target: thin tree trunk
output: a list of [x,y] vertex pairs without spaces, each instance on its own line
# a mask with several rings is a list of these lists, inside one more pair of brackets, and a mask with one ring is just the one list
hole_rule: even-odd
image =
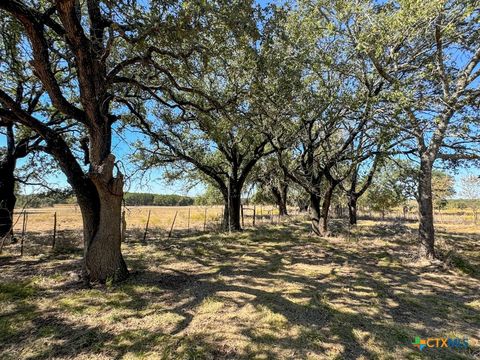
[[334,189],[334,186],[329,186],[326,191],[324,197],[323,204],[322,202],[321,221],[321,225],[320,232],[322,236],[328,236],[329,234],[328,228],[329,212],[332,197]]
[[13,231],[12,227],[13,221],[13,213],[16,201],[15,192],[15,180],[14,173],[16,164],[16,160],[14,156],[15,144],[13,129],[13,125],[9,124],[6,129],[7,139],[7,144],[6,151],[0,164],[0,239],[1,239],[10,234],[11,238],[13,238]]
[[357,223],[357,198],[355,195],[351,194],[349,194],[348,208],[349,210],[349,221],[350,225],[356,225]]
[[15,183],[13,171],[15,170],[11,166],[6,164],[8,166],[0,166],[0,239],[8,235],[13,236],[12,224],[13,218],[13,213],[16,201],[16,198],[14,193]]
[[376,172],[380,159],[380,152],[375,157],[372,165],[366,179],[360,188],[357,190],[359,170],[358,165],[354,167],[351,180],[350,188],[347,192],[349,213],[349,221],[350,225],[357,225],[357,206],[358,200],[366,191],[371,185],[373,180],[373,177]]
[[279,215],[283,216],[287,216],[288,214],[287,204],[288,196],[288,184],[282,184],[281,189],[281,193],[280,191],[281,197],[281,206],[279,209]]
[[433,208],[432,183],[432,166],[431,162],[422,159],[421,162],[418,186],[418,199],[417,197],[419,216],[419,256],[429,259],[436,258],[434,242],[435,243],[434,221]]
[[313,194],[310,194],[310,208],[311,222],[312,230],[315,234],[320,235],[320,204],[321,200],[319,196],[316,194],[311,193]]

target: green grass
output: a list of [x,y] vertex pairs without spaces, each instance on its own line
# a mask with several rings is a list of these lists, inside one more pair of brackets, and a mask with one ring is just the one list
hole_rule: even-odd
[[[355,243],[347,237],[315,238],[309,233],[307,224],[294,222],[287,226],[265,227],[236,234],[214,234],[171,239],[160,238],[147,244],[131,243],[124,246],[124,253],[133,275],[124,283],[85,289],[64,273],[78,270],[78,257],[53,255],[38,262],[19,258],[4,265],[0,287],[0,358],[23,359],[71,358],[166,359],[472,359],[478,348],[479,334],[472,325],[480,322],[479,280],[468,269],[470,251],[474,253],[477,237],[463,236],[462,263],[454,261],[448,266],[418,263],[411,259],[416,250],[411,230],[374,222],[362,223],[354,230]],[[469,336],[472,348],[467,351],[429,348],[420,353],[411,344],[415,337]]]
[[16,338],[18,336],[27,328],[29,323],[37,316],[35,309],[31,304],[35,299],[34,296],[38,293],[36,287],[29,281],[23,281],[19,282],[0,282],[0,310],[0,337],[0,344],[4,343]]
[[453,266],[461,271],[466,274],[471,275],[477,275],[477,277],[480,273],[480,270],[469,262],[466,258],[460,255],[456,254],[452,254],[450,259]]
[[30,281],[23,281],[14,283],[12,282],[8,283],[0,282],[0,302],[6,302],[11,301],[11,302],[24,300],[35,295],[36,289],[34,285],[32,285]]

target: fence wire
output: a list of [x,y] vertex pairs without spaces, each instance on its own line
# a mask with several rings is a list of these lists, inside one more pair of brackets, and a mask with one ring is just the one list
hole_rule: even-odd
[[[8,234],[0,239],[0,253],[8,247],[8,252],[18,254],[35,254],[44,253],[50,250],[80,249],[83,245],[82,220],[80,209],[75,205],[63,205],[50,208],[26,209],[17,209],[14,213],[12,219],[13,237]],[[137,207],[125,207],[122,212],[124,219],[122,230],[122,242],[145,242],[164,237],[172,237],[202,232],[221,232],[224,213],[224,206],[185,206],[177,207],[139,206]],[[283,223],[288,220],[309,220],[309,213],[301,212],[295,208],[289,208],[289,217],[280,216],[276,207],[267,205],[243,205],[241,213],[241,227],[246,228]],[[417,215],[415,211],[406,212],[401,210],[389,212],[384,214],[360,208],[357,215],[359,219],[417,221]],[[464,211],[443,211],[435,214],[436,223],[477,224],[477,217],[474,212]],[[331,212],[331,218],[344,219],[348,218],[348,210],[343,207],[335,207]],[[0,225],[5,224],[5,218],[1,218]]]

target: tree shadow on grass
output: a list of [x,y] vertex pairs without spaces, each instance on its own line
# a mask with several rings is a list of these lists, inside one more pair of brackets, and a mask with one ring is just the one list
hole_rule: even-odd
[[220,352],[213,348],[199,335],[176,338],[168,334],[138,329],[131,329],[113,332],[101,326],[94,327],[67,322],[54,315],[48,315],[33,320],[33,325],[37,331],[45,340],[35,354],[25,356],[25,359],[38,360],[56,358],[71,358],[84,357],[89,358],[97,356],[103,358],[121,359],[128,355],[136,357],[148,355],[164,359],[177,358],[196,359],[205,358],[205,354]]
[[[168,358],[211,358],[215,359],[254,358],[306,358],[310,356],[350,359],[407,355],[420,358],[444,359],[469,358],[467,354],[444,350],[416,352],[410,344],[415,336],[428,337],[446,336],[448,332],[455,331],[473,338],[478,337],[472,325],[480,322],[479,310],[470,305],[478,296],[478,280],[460,277],[438,268],[406,267],[395,255],[410,243],[406,232],[396,231],[383,225],[371,228],[372,234],[355,243],[339,239],[310,238],[305,232],[305,223],[287,228],[276,227],[247,231],[239,234],[211,236],[207,235],[177,239],[159,239],[149,243],[146,253],[132,252],[128,257],[141,260],[145,267],[134,273],[128,281],[117,286],[79,294],[72,305],[62,305],[64,297],[60,288],[55,292],[38,292],[31,296],[51,296],[59,302],[55,313],[32,309],[35,315],[30,332],[25,332],[23,340],[33,342],[48,339],[46,347],[31,358],[87,356],[100,352],[108,357],[120,358],[130,353],[141,354],[153,353]],[[92,310],[99,314],[117,309],[122,310],[116,322],[128,324],[130,320],[146,321],[151,314],[173,313],[177,316],[168,330],[151,329],[147,327],[90,326],[65,320],[60,314],[67,312],[88,316]],[[386,246],[375,247],[373,241],[386,232],[390,234]],[[238,346],[223,337],[229,333],[246,341],[247,345]],[[14,336],[6,343],[13,346]]]
[[442,243],[443,249],[440,250],[440,254],[443,260],[467,274],[480,280],[480,253],[479,249],[480,245],[480,235],[475,233],[448,232],[441,228],[436,230],[436,236]]
[[[465,326],[468,320],[480,320],[478,312],[465,304],[475,299],[475,284],[462,286],[463,294],[451,294],[451,284],[426,285],[421,282],[424,270],[403,268],[393,260],[384,262],[388,254],[384,249],[369,250],[368,256],[360,255],[353,250],[331,247],[323,251],[323,241],[318,241],[318,249],[309,248],[308,242],[285,241],[284,236],[291,237],[293,233],[270,229],[268,234],[253,234],[250,244],[246,243],[240,248],[242,257],[248,256],[249,262],[234,261],[226,265],[220,264],[226,255],[235,253],[228,249],[228,238],[223,248],[211,247],[207,238],[200,239],[199,243],[208,243],[209,251],[202,252],[200,264],[219,265],[218,271],[206,274],[192,274],[177,272],[166,277],[160,273],[152,272],[145,275],[145,279],[160,288],[175,290],[180,304],[170,309],[183,317],[171,334],[180,334],[189,328],[196,315],[194,310],[207,299],[214,297],[222,298],[223,293],[238,293],[250,295],[249,305],[269,308],[274,313],[280,314],[286,318],[289,326],[297,326],[327,342],[331,336],[343,347],[343,357],[352,358],[362,355],[374,358],[374,353],[368,349],[368,342],[377,342],[381,349],[393,352],[403,346],[408,347],[414,336],[419,335],[429,337],[434,329],[448,329],[448,322],[463,319],[460,323],[464,329],[472,330]],[[309,352],[324,352],[322,345],[306,342],[304,338],[280,337],[258,334],[255,328],[245,327],[242,333],[254,343],[286,348],[300,356],[307,356]],[[310,298],[310,302],[301,304],[286,298],[282,291],[264,290],[257,287],[274,281],[299,285],[302,289],[297,298]],[[289,265],[329,265],[332,273],[319,276],[304,276],[293,273],[284,266],[285,257]],[[373,315],[347,310],[357,308],[375,307],[378,312]],[[268,243],[267,251],[259,251],[250,247],[262,243],[261,238],[265,238]],[[435,353],[436,358],[450,358],[459,354],[450,353]],[[195,261],[196,255],[182,252],[180,258]],[[351,267],[354,273],[336,274],[344,266]],[[263,349],[259,355],[273,356],[273,350]],[[365,289],[375,292],[374,296],[364,294],[360,290]],[[308,254],[302,254],[305,246]]]
[[[373,342],[384,351],[395,352],[400,346],[409,347],[414,336],[419,335],[425,337],[431,336],[430,330],[442,328],[449,319],[455,319],[465,311],[474,316],[472,309],[466,309],[462,303],[455,304],[458,309],[452,309],[447,313],[442,313],[452,302],[441,304],[444,308],[437,308],[439,314],[433,316],[429,306],[436,297],[441,297],[445,302],[447,294],[441,292],[428,296],[413,295],[405,296],[392,294],[386,289],[376,306],[380,310],[378,315],[367,315],[346,310],[357,305],[370,306],[371,298],[364,296],[358,296],[351,292],[343,310],[329,304],[339,305],[337,298],[341,296],[334,291],[338,284],[313,286],[313,280],[284,276],[281,280],[303,282],[312,285],[302,296],[310,296],[311,300],[303,305],[286,298],[281,292],[266,291],[248,286],[233,285],[213,280],[212,276],[184,275],[173,276],[169,278],[171,288],[179,284],[177,288],[189,301],[170,309],[183,317],[171,334],[180,334],[188,328],[196,316],[192,309],[196,308],[204,301],[213,296],[222,299],[225,293],[238,293],[252,295],[249,304],[255,307],[268,308],[273,314],[281,314],[287,322],[281,326],[298,326],[304,331],[297,337],[284,337],[269,333],[263,334],[257,327],[245,326],[240,331],[262,350],[251,350],[244,356],[264,356],[275,358],[276,348],[282,348],[303,359],[310,353],[323,353],[328,349],[321,343],[334,343],[341,346],[343,358],[356,358],[362,355],[371,358],[379,355],[369,349],[369,342]],[[350,279],[349,284],[352,288],[369,286],[377,289],[386,286],[368,277],[360,277],[354,280]],[[419,331],[409,326],[412,319],[427,325],[424,330]],[[451,358],[457,354],[450,353],[435,353],[434,358]],[[388,302],[393,300],[399,304],[393,309]],[[395,273],[394,280],[402,283],[402,279]],[[338,279],[343,285],[348,279]],[[319,295],[329,301],[319,300]],[[383,321],[386,316],[389,320]],[[166,286],[162,281],[161,286]]]

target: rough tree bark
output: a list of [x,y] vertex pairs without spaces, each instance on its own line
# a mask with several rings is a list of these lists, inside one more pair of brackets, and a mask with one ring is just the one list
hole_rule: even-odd
[[104,24],[98,3],[89,3],[89,15],[92,22],[93,32],[88,40],[77,17],[77,7],[75,1],[57,1],[57,9],[66,33],[66,37],[73,51],[78,69],[77,73],[81,96],[80,101],[83,107],[89,142],[88,160],[90,161],[90,167],[87,175],[93,186],[91,186],[94,205],[83,209],[84,223],[88,229],[87,235],[85,239],[84,262],[84,273],[87,280],[103,282],[109,279],[120,281],[128,277],[128,271],[121,253],[121,203],[123,196],[123,176],[118,172],[116,178],[113,173],[115,159],[111,152],[111,142],[112,138],[111,127],[115,119],[109,112],[108,106],[110,97],[106,88],[106,61],[100,56],[104,50]]
[[13,236],[12,224],[14,207],[15,207],[16,199],[14,192],[15,185],[14,172],[15,164],[11,161],[7,160],[0,163],[0,239],[8,235]]
[[325,192],[323,202],[322,204],[321,215],[320,234],[323,236],[328,236],[329,234],[328,224],[329,214],[330,207],[334,189],[335,189],[335,185],[330,183]]
[[279,186],[278,187],[274,185],[271,187],[271,191],[274,198],[277,206],[279,210],[279,214],[280,216],[284,216],[288,215],[287,204],[288,185],[287,184],[283,184]]
[[121,208],[123,196],[123,176],[119,172],[116,177],[113,176],[114,156],[109,154],[101,165],[95,165],[89,175],[96,189],[98,196],[98,202],[94,208],[89,210],[85,215],[85,220],[87,227],[92,229],[91,235],[86,239],[85,246],[85,272],[89,279],[103,282],[110,278],[114,281],[120,281],[125,279],[128,275],[128,271],[121,252]]
[[97,160],[102,152],[97,151],[102,148],[109,149],[97,141],[90,142],[96,147],[89,152],[94,155],[95,164],[90,164],[90,170],[85,174],[66,144],[62,138],[53,131],[39,124],[39,131],[46,140],[47,144],[45,150],[55,158],[75,193],[82,216],[84,241],[83,275],[85,282],[104,282],[108,280],[119,281],[124,280],[129,274],[121,252],[121,206],[123,195],[123,176],[119,171],[115,177],[113,173],[115,160],[114,156],[108,152],[103,151],[103,160]]
[[11,123],[6,125],[7,144],[6,151],[0,162],[0,239],[8,235],[13,236],[12,221],[13,223],[13,212],[16,202],[16,198],[14,193],[15,187],[15,180],[14,176],[15,164],[14,150],[15,150],[13,129],[13,125]]
[[232,231],[242,231],[241,224],[241,186],[237,183],[233,181],[230,181],[230,190],[226,192],[224,191],[222,192],[224,199],[224,216],[222,226],[225,231],[231,230]]
[[319,195],[312,193],[310,195],[310,210],[311,222],[312,230],[315,234],[319,235],[321,234],[320,227],[320,207],[321,199]]
[[357,205],[358,197],[351,193],[348,196],[348,200],[349,220],[349,224],[352,225],[356,225],[357,223]]
[[420,172],[418,182],[418,197],[417,197],[419,216],[419,255],[428,259],[432,259],[436,257],[435,250],[435,237],[434,222],[433,207],[432,184],[432,162],[422,157],[420,165]]

